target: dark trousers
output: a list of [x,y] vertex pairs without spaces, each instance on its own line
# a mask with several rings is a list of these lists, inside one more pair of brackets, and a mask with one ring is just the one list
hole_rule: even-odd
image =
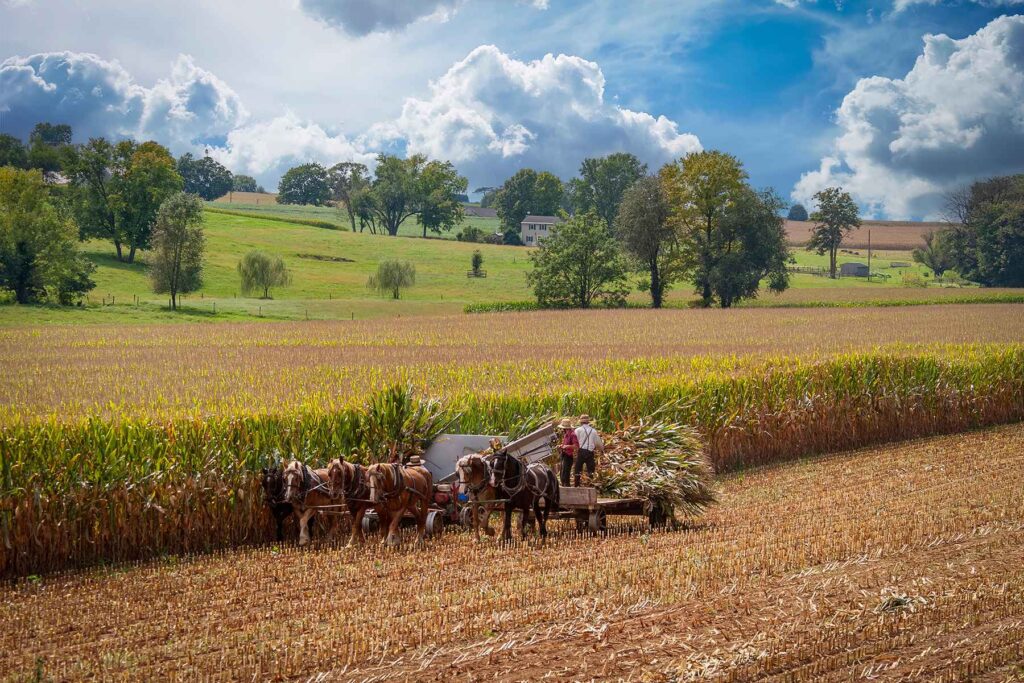
[[580,487],[582,470],[585,466],[589,477],[593,477],[596,469],[595,454],[593,450],[580,449],[573,464],[574,486]]
[[560,485],[566,487],[570,486],[571,475],[573,466],[573,458],[563,453],[560,457],[560,462],[561,466],[560,473]]

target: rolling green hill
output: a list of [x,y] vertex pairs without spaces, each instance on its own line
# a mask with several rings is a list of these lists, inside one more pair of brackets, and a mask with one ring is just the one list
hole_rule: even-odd
[[[466,304],[528,300],[532,297],[525,278],[530,266],[527,248],[463,243],[454,240],[378,236],[283,222],[279,219],[290,214],[276,210],[274,220],[206,212],[207,263],[203,290],[185,298],[183,310],[176,313],[167,310],[167,297],[152,294],[146,274],[146,252],[140,253],[137,264],[124,264],[115,260],[111,244],[99,241],[87,242],[82,249],[98,265],[94,278],[97,285],[82,308],[0,305],[0,325],[89,322],[145,322],[194,320],[283,319],[339,319],[432,314],[460,313]],[[796,274],[792,290],[779,297],[766,294],[754,304],[808,305],[819,300],[861,301],[880,299],[934,297],[946,293],[934,289],[913,291],[899,286],[903,272],[920,272],[920,267],[890,269],[891,260],[909,261],[909,252],[879,252],[873,263],[875,270],[892,274],[888,283],[869,282],[858,278],[832,279]],[[240,257],[254,248],[283,257],[293,275],[293,285],[273,291],[273,300],[240,297],[236,267]],[[417,284],[402,294],[400,301],[381,297],[366,288],[366,281],[382,258],[413,261],[417,270]],[[487,278],[467,278],[471,256],[475,249],[482,251]],[[682,284],[668,294],[667,305],[685,305],[692,297],[690,285]],[[320,212],[338,213],[330,209],[279,207],[291,211],[292,218],[317,218]],[[799,249],[793,252],[800,265],[822,266],[826,259]],[[840,261],[863,261],[865,254],[843,254]],[[471,220],[490,230],[496,221],[476,218]],[[630,297],[638,304],[646,304],[647,296],[637,291]],[[410,232],[416,223],[408,221]]]

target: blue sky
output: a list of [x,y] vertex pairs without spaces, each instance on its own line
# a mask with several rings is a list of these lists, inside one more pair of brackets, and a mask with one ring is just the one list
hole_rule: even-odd
[[326,163],[355,159],[370,162],[379,150],[413,150],[452,160],[475,186],[496,184],[519,167],[547,168],[568,179],[584,157],[625,150],[639,154],[652,168],[695,149],[724,149],[742,158],[756,186],[773,186],[784,196],[805,202],[819,188],[839,183],[851,191],[870,216],[920,219],[938,215],[943,191],[981,176],[1022,170],[1024,142],[1024,20],[1024,0],[647,0],[253,0],[246,2],[121,3],[113,1],[0,0],[0,129],[23,136],[36,120],[63,120],[74,125],[80,139],[92,135],[153,137],[178,152],[207,150],[238,173],[251,173],[272,188],[286,167],[312,159]]

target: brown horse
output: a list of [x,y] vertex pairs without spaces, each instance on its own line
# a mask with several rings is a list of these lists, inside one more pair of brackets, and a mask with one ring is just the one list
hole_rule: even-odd
[[473,527],[476,542],[480,540],[480,523],[482,519],[484,531],[488,536],[494,536],[495,532],[490,525],[491,512],[499,507],[495,504],[488,505],[487,502],[497,499],[496,491],[490,481],[490,467],[488,459],[492,457],[479,454],[469,454],[458,460],[456,467],[460,483],[460,488],[467,493],[472,505]]
[[388,530],[384,543],[390,546],[395,546],[399,544],[398,528],[402,518],[407,511],[415,514],[419,535],[419,543],[423,545],[426,534],[426,523],[429,505],[433,492],[432,474],[421,466],[405,466],[393,463],[370,465],[367,469],[367,476],[370,493],[369,498],[382,523],[389,519]]
[[[362,521],[366,511],[371,507],[369,481],[367,475],[367,468],[360,464],[348,462],[340,457],[331,461],[327,469],[328,489],[329,496],[334,500],[341,499],[348,509],[352,518],[352,527],[349,546],[365,541],[362,529]],[[382,516],[382,528],[386,525]]]
[[299,519],[299,545],[304,547],[310,540],[308,525],[310,519],[316,514],[319,507],[328,506],[332,504],[327,485],[328,470],[324,468],[315,470],[294,459],[285,468],[283,476],[283,501],[292,504]]

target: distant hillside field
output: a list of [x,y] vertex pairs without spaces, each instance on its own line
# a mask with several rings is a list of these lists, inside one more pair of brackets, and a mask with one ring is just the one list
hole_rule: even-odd
[[[941,230],[949,227],[948,224],[936,222],[864,221],[861,227],[851,232],[844,242],[843,247],[854,249],[866,249],[868,245],[868,232],[871,232],[871,246],[875,249],[900,250],[910,250],[923,246],[923,236],[928,232]],[[814,223],[810,221],[805,222],[786,220],[785,227],[789,244],[795,246],[805,245],[809,240]]]

